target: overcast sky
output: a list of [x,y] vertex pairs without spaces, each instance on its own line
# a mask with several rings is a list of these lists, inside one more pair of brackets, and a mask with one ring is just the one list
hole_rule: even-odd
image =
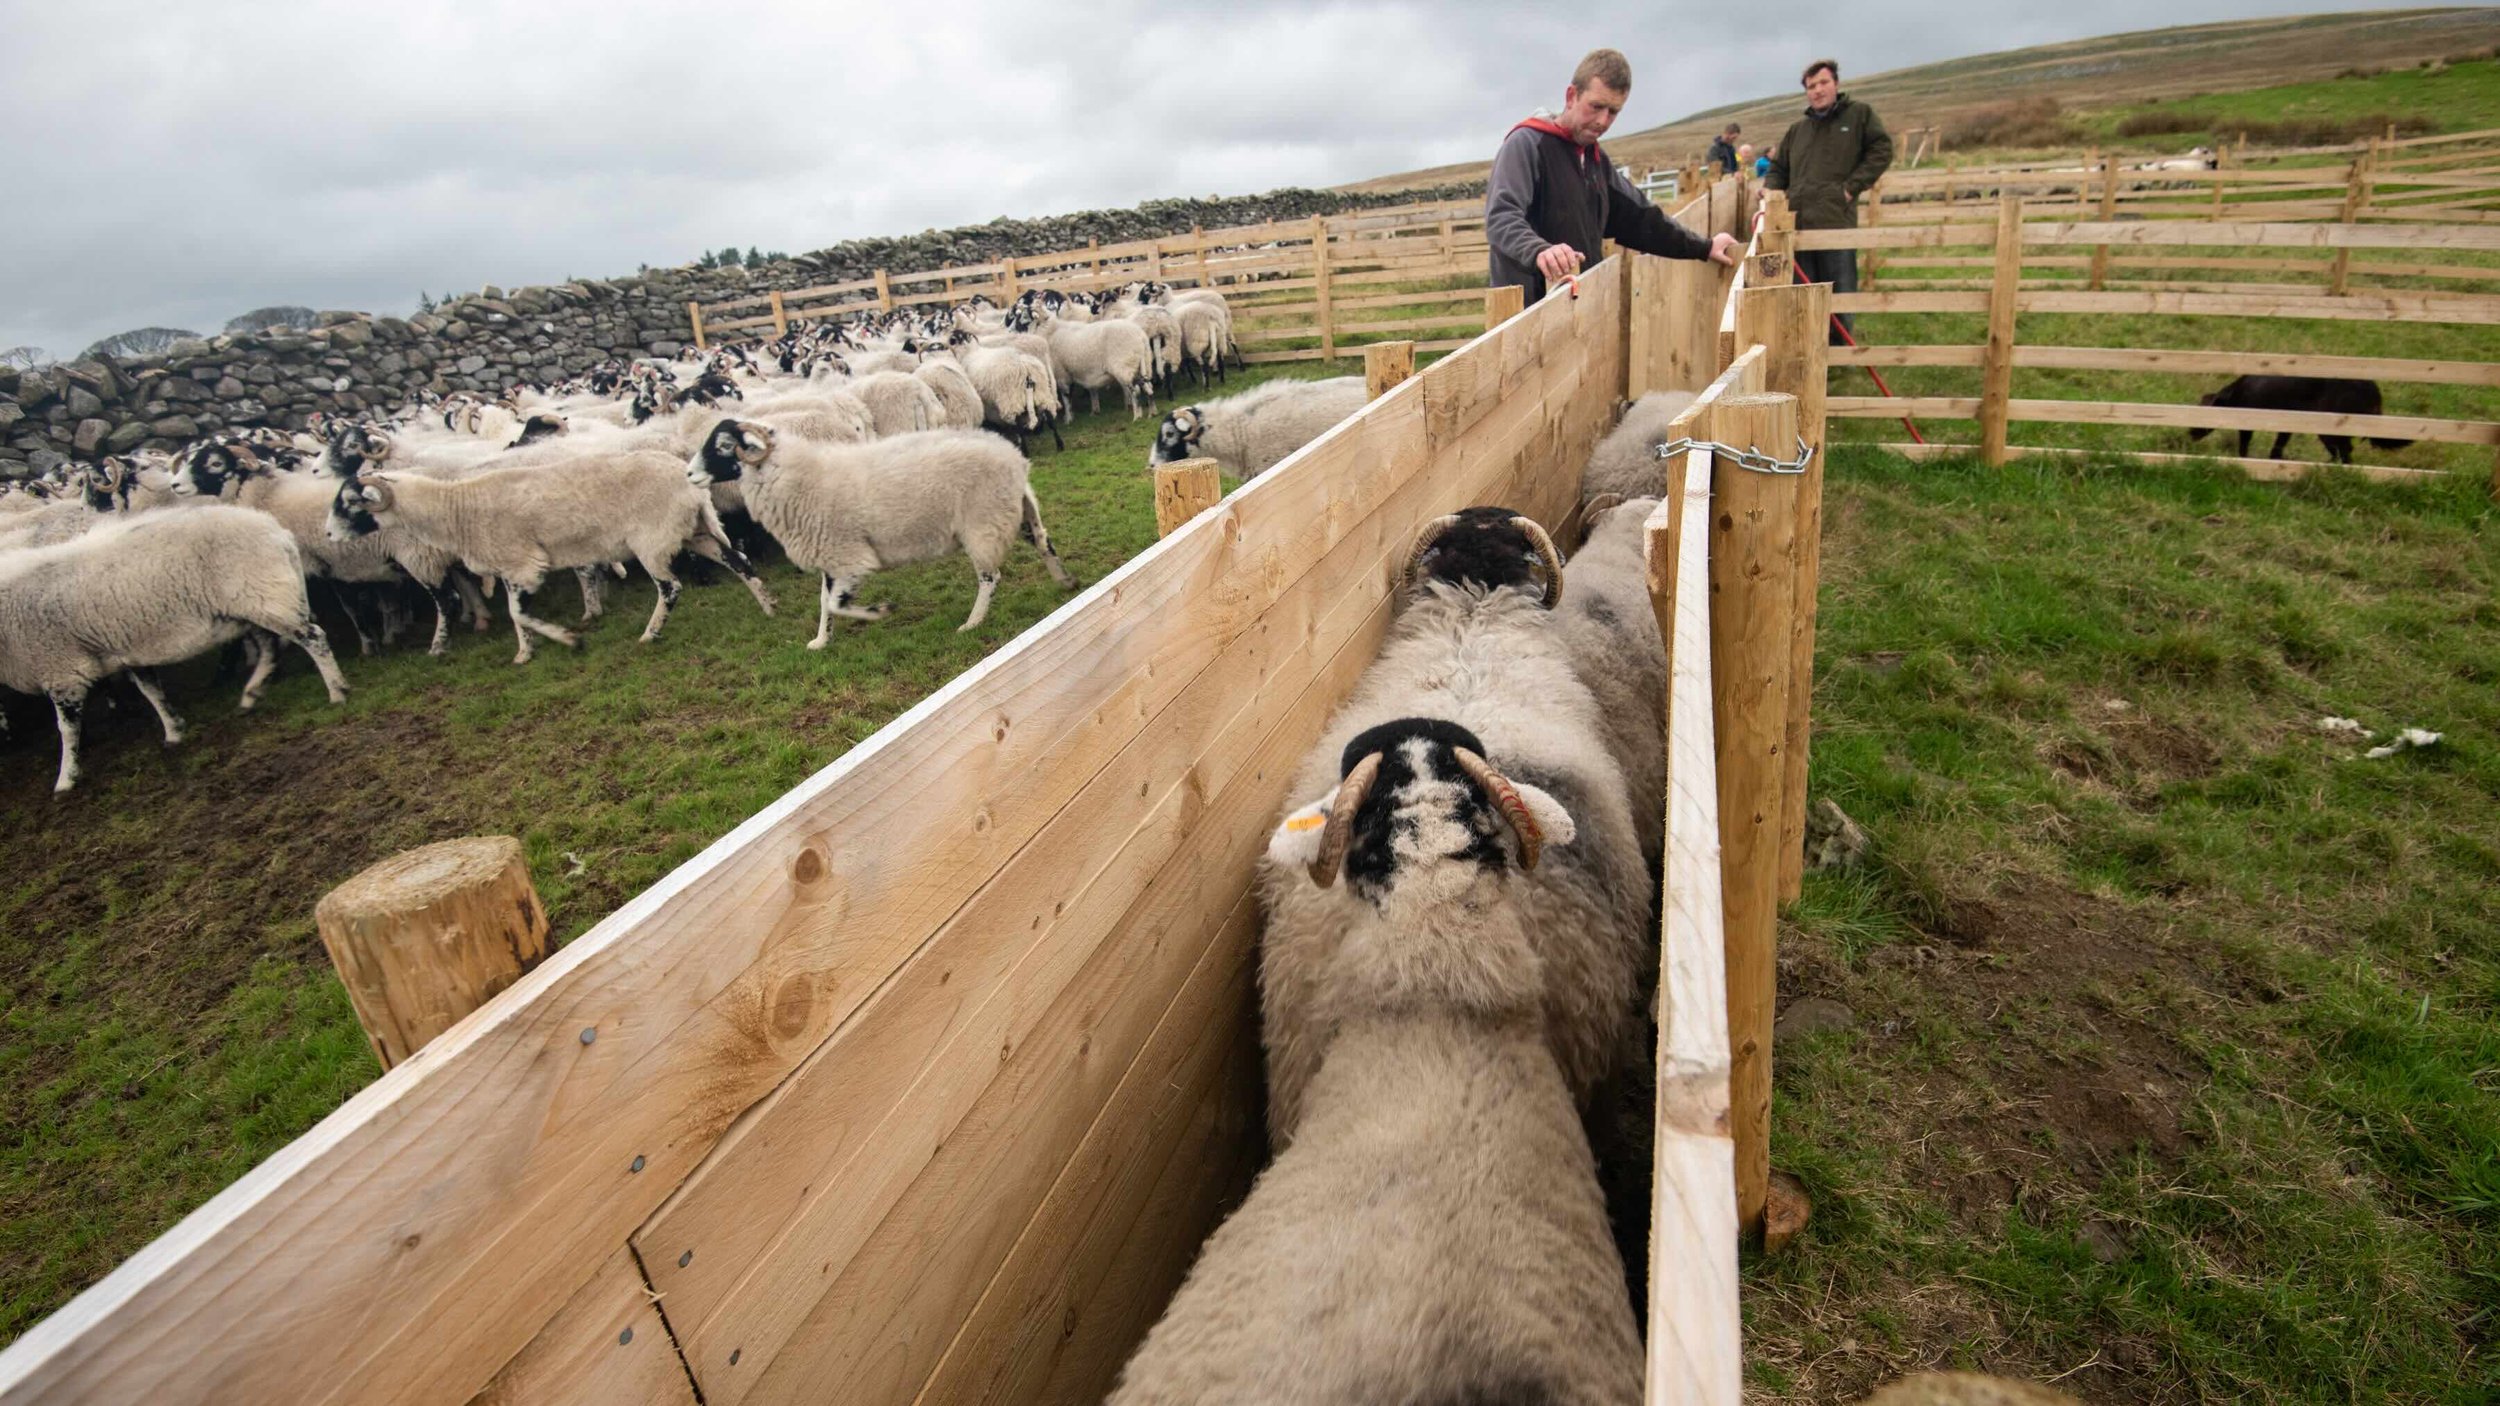
[[1636,68],[1627,132],[1792,86],[1806,51],[1837,54],[1851,73],[2124,30],[2321,9],[2266,0],[2111,0],[2055,7],[1935,0],[1888,4],[1400,4],[1112,3],[1064,10],[1002,0],[841,7],[734,3],[457,5],[431,1],[190,0],[182,5],[0,0],[0,89],[7,113],[5,234],[0,236],[0,348],[30,343],[63,357],[110,333],[153,324],[214,332],[233,314],[272,303],[409,312],[419,293],[630,273],[731,243],[798,252],[857,237],[1194,195],[1337,183],[1485,155],[1515,118],[1557,98],[1579,53],[1599,42],[1624,48]]

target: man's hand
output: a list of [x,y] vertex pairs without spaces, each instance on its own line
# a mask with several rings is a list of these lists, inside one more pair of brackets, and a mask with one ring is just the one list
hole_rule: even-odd
[[1708,257],[1711,261],[1724,266],[1734,266],[1737,262],[1741,247],[1733,235],[1725,233],[1714,235]]
[[1557,243],[1549,245],[1537,255],[1536,264],[1541,273],[1549,280],[1557,280],[1574,275],[1582,268],[1583,256],[1569,245]]

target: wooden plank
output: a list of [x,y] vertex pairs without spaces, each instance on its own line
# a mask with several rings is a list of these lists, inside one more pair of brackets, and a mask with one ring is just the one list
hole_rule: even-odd
[[1340,323],[1337,328],[1338,335],[1348,337],[1358,335],[1448,328],[1481,325],[1481,314],[1475,309],[1462,309],[1437,317],[1423,317],[1361,323]]
[[690,301],[686,304],[692,331],[692,339],[699,350],[705,347],[705,332],[702,309],[698,303]]
[[596,1406],[627,1402],[694,1406],[696,1400],[689,1376],[630,1250],[621,1246],[547,1324],[471,1401],[470,1406]]
[[1735,1406],[1742,1400],[1734,1149],[1729,1130],[1729,1051],[1708,619],[1711,455],[1699,451],[1669,465],[1670,491],[1644,526],[1653,608],[1669,638],[1668,756],[1659,1002],[1658,1087],[1649,1250],[1647,1406]]
[[1995,467],[2004,463],[2007,431],[2007,403],[2010,398],[2020,281],[2022,205],[2018,198],[2000,197],[1992,287],[1986,300],[1987,320],[1980,418],[1983,460]]
[[1831,418],[1928,418],[1977,419],[1981,403],[1979,397],[1885,397],[1827,396],[1826,413]]
[[[2214,465],[2240,470],[2249,478],[2261,481],[2292,481],[2339,467],[2315,461],[2258,459],[2222,455],[2077,449],[2066,447],[2016,445],[2010,451],[2015,458],[2119,456],[2154,463]],[[2448,476],[2446,471],[2360,464],[2344,468],[2376,482],[2419,483]],[[1927,460],[1972,452],[1971,446],[1945,443],[1916,444],[1887,442],[1875,446],[1914,460]]]
[[1329,234],[1325,217],[1315,217],[1313,247],[1315,298],[1322,359],[1332,358],[1336,351],[1336,333],[1332,302],[1330,259],[1331,255]]
[[1412,341],[1375,343],[1364,348],[1364,358],[1367,398],[1375,400],[1411,378],[1415,373],[1414,346]]
[[1834,295],[1832,309],[1836,313],[1987,313],[1989,296],[1983,292],[1888,292],[1839,294]]
[[2476,445],[2500,445],[2500,423],[2378,415],[2346,415],[2185,405],[2113,403],[2051,399],[2012,401],[2012,418],[2029,422],[2118,424],[2345,435]]
[[[1329,506],[1375,471],[1360,463],[1279,520],[1265,508],[1219,519],[1240,529],[1222,540],[1192,527],[1115,571],[1063,611],[1055,628],[1021,636],[604,921],[226,1192],[0,1356],[0,1399],[154,1397],[172,1380],[266,1400],[428,1400],[471,1395],[535,1334],[747,1108],[781,1080],[1129,741],[1224,644],[1206,633],[1175,639],[1165,622],[1182,599],[1204,625],[1204,599],[1235,561],[1316,561],[1358,521]],[[1286,583],[1252,574],[1221,618],[1246,622]],[[1281,503],[1300,474],[1275,474],[1251,486],[1244,502]]]
[[[1818,594],[1826,424],[1825,412],[1830,285],[1791,284],[1748,291],[1737,303],[1737,339],[1764,348],[1763,389],[1794,396],[1797,432],[1809,456],[1805,472],[1799,476],[1795,594],[1792,604],[1787,726],[1778,846],[1781,902],[1794,903],[1802,892]],[[1781,449],[1778,457],[1792,458],[1793,449]]]
[[[2177,222],[2026,222],[2022,241],[2033,245],[2106,244],[2126,246],[2165,245],[2202,245],[2211,247],[2358,248],[2433,248],[2500,251],[2500,230],[2412,226],[2186,221]],[[1837,247],[1801,243],[1800,247]]]
[[[1710,652],[1714,674],[1713,726],[1716,744],[1730,1056],[1730,1128],[1734,1143],[1738,1225],[1749,1230],[1760,1224],[1768,1190],[1768,1140],[1779,872],[1777,845],[1781,814],[1798,508],[1794,477],[1741,471],[1715,472],[1710,517]],[[1712,413],[1712,432],[1725,444],[1771,451],[1794,443],[1794,398],[1765,392],[1722,397]]]
[[[2147,314],[2388,321],[2401,320],[2481,324],[2500,323],[2500,297],[2388,291],[2353,293],[2340,297],[2225,294],[2141,289],[2108,292],[2025,290],[2017,293],[2016,308],[2024,313]],[[1833,300],[1836,312],[1985,312],[1988,295],[1962,292],[1841,294]]]
[[[2014,366],[2025,369],[2094,370],[2204,375],[2285,375],[2500,387],[2500,364],[2280,353],[2136,348],[2069,347],[2021,344],[2014,349]],[[1985,348],[1974,346],[1895,345],[1829,348],[1830,365],[1950,367],[1982,366]]]

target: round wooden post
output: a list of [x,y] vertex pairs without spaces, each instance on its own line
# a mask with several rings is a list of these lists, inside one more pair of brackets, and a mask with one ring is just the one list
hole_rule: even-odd
[[1212,459],[1192,459],[1158,466],[1154,471],[1154,497],[1159,538],[1169,535],[1201,512],[1214,506],[1222,496],[1218,463]]
[[454,839],[384,859],[334,889],[316,905],[315,922],[383,1068],[392,1068],[531,969],[546,953],[548,923],[517,838],[502,836]]
[[[1730,1130],[1735,1149],[1739,1226],[1750,1230],[1762,1221],[1769,1187],[1768,1127],[1776,988],[1775,958],[1780,872],[1779,837],[1783,813],[1801,478],[1742,469],[1724,459],[1714,467],[1709,569],[1710,619],[1730,1055]],[[1712,416],[1713,435],[1723,443],[1791,459],[1797,439],[1796,401],[1792,395],[1768,392],[1720,397]]]
[[1415,369],[1415,343],[1410,340],[1371,343],[1363,348],[1368,399],[1377,399],[1412,377]]

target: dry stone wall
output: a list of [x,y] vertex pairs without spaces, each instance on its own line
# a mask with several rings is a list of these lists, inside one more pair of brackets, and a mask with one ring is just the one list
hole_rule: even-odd
[[1482,192],[1478,184],[1363,195],[1295,189],[1229,199],[1154,201],[1136,207],[852,241],[759,268],[664,269],[603,281],[482,291],[408,318],[344,311],[321,312],[312,326],[178,341],[158,354],[88,358],[26,370],[0,364],[0,477],[36,473],[63,458],[85,460],[145,447],[169,448],[224,428],[265,425],[299,428],[314,411],[352,414],[395,410],[424,389],[498,392],[518,382],[557,380],[620,356],[675,354],[691,332],[684,304],[867,278],[877,269],[906,273],[1150,237],[1422,200],[1455,199]]

